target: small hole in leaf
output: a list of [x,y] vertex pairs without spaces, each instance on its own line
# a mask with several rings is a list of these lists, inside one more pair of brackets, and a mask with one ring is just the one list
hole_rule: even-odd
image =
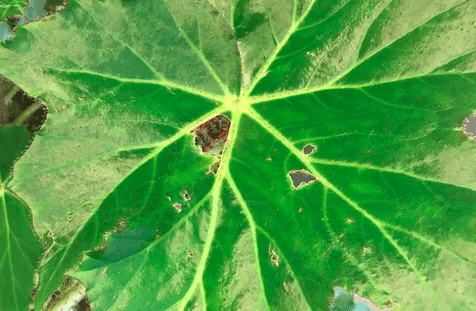
[[182,212],[183,209],[182,204],[178,203],[174,203],[173,206],[176,210],[178,213]]
[[195,255],[193,252],[189,252],[188,254],[188,258],[192,258],[196,256]]
[[181,194],[185,201],[189,201],[191,198],[190,194],[186,191],[183,191]]
[[317,147],[309,143],[303,147],[302,152],[306,155],[312,154],[312,153],[316,152],[317,148]]
[[279,261],[279,257],[275,250],[274,249],[270,249],[270,260],[271,262],[275,267],[279,267],[280,262]]
[[464,135],[473,140],[476,141],[476,113],[472,114],[462,121],[462,131]]
[[266,161],[270,162],[271,160],[272,162],[272,158],[268,157],[267,156]]
[[317,180],[317,178],[313,176],[310,172],[304,169],[300,169],[302,170],[293,170],[289,172],[289,176],[292,182],[293,188],[298,189],[304,186]]
[[304,209],[302,208],[304,207],[299,207],[298,212],[301,213],[302,213]]

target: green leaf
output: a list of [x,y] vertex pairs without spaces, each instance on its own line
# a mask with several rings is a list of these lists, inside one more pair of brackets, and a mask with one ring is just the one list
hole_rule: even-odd
[[24,8],[27,6],[28,2],[27,0],[2,0],[2,3],[0,3],[0,21],[6,20],[9,17],[16,15],[20,15],[24,12]]
[[0,156],[0,184],[5,183],[9,178],[11,174],[13,167],[14,162],[22,155],[31,141],[32,137],[31,133],[27,131],[25,127],[21,126],[11,125],[0,127],[0,145],[2,149]]
[[[476,0],[361,1],[223,1],[167,0],[106,1],[76,0],[54,18],[20,27],[14,38],[0,47],[0,73],[49,106],[48,123],[18,163],[10,186],[31,205],[35,228],[40,235],[51,234],[56,241],[43,259],[36,305],[38,311],[67,274],[85,282],[93,308],[104,310],[329,310],[334,286],[370,299],[381,308],[392,301],[395,308],[405,310],[471,310],[475,304],[476,250],[476,143],[461,133],[461,122],[476,109]],[[231,123],[223,154],[203,148],[207,138],[197,137],[216,115],[229,116]],[[220,163],[216,175],[209,171],[219,155]]]
[[31,300],[30,294],[34,285],[34,274],[36,270],[36,266],[42,250],[41,245],[31,226],[31,216],[27,205],[5,186],[6,181],[9,177],[13,163],[22,153],[30,142],[31,134],[23,127],[10,125],[0,128],[0,247],[2,251],[0,257],[0,274],[2,278],[0,285],[0,310],[25,311]]

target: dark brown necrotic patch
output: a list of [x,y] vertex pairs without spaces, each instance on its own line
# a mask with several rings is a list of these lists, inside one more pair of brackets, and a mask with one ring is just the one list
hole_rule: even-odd
[[227,116],[223,115],[218,115],[213,118],[207,121],[199,126],[194,130],[195,138],[195,145],[200,146],[203,152],[215,156],[220,157],[223,151],[225,143],[227,139],[230,127],[231,121]]

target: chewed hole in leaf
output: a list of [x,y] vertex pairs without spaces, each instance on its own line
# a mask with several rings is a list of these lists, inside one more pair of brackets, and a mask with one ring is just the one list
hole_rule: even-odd
[[213,118],[207,121],[199,126],[193,131],[195,135],[195,145],[200,147],[202,150],[202,152],[220,158],[223,152],[224,148],[228,135],[231,123],[230,119],[224,115],[218,115]]
[[181,194],[181,195],[185,201],[189,201],[191,198],[190,194],[186,191],[183,191]]
[[293,170],[288,173],[288,175],[290,178],[292,182],[294,189],[298,189],[313,182],[317,180],[318,179],[314,176],[308,171],[304,169],[300,169],[302,170]]
[[309,155],[315,152],[316,152],[317,148],[317,147],[309,143],[307,144],[303,147],[302,151],[305,155]]
[[462,131],[464,135],[473,140],[476,141],[476,113],[474,113],[467,117],[462,123]]
[[330,307],[330,311],[355,310],[383,311],[390,311],[389,307],[381,309],[373,302],[367,298],[365,298],[356,293],[346,292],[341,286],[337,286],[333,288],[334,292],[334,299],[331,303]]

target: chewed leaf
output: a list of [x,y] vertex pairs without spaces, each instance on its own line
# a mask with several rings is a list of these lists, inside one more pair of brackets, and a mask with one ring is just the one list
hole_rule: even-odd
[[426,311],[474,308],[476,264],[476,146],[472,136],[472,115],[476,109],[476,0],[359,0],[280,0],[240,1],[152,0],[118,1],[72,0],[66,8],[51,18],[19,27],[14,37],[0,46],[0,71],[49,107],[48,120],[29,150],[20,158],[7,185],[31,206],[35,228],[49,248],[42,261],[35,306],[39,310],[68,274],[85,283],[92,308],[110,311],[163,310],[329,310],[336,285],[346,288],[345,302],[355,306]]
[[304,169],[300,169],[302,170],[293,170],[288,173],[289,176],[292,182],[292,186],[296,189],[297,189],[312,182],[317,180],[317,178]]

